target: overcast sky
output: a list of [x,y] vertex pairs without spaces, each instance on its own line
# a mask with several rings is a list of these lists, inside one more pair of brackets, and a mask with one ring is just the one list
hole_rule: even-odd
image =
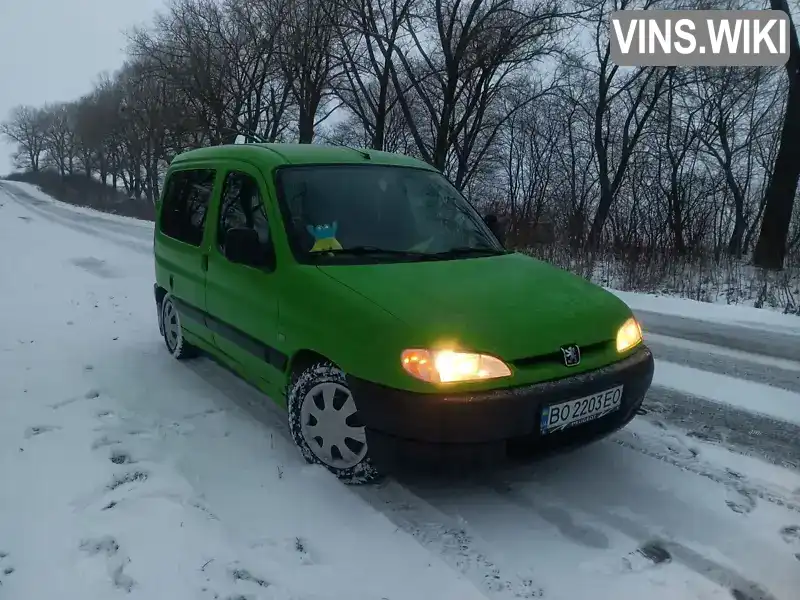
[[[0,120],[4,120],[13,107],[20,104],[38,105],[48,102],[72,100],[89,91],[98,74],[103,71],[114,71],[124,61],[125,31],[134,25],[147,23],[156,11],[164,6],[165,0],[0,0]],[[14,148],[0,139],[0,175],[7,174],[12,168],[10,155]]]

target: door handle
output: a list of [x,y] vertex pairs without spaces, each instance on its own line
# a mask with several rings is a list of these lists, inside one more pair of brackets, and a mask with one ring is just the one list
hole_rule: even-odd
[[207,272],[208,268],[208,255],[206,254],[202,254],[201,257],[201,268],[203,272]]

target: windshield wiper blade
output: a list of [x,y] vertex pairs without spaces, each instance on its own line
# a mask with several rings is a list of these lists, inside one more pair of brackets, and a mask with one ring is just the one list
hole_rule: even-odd
[[387,249],[375,246],[361,245],[363,246],[357,246],[345,248],[328,250],[318,254],[323,254],[328,253],[340,255],[355,255],[353,256],[378,254],[409,257],[424,257],[426,253],[411,251]]
[[491,256],[508,254],[508,251],[485,247],[460,247],[452,248],[446,251],[432,253],[415,251],[390,249],[374,246],[363,245],[338,249],[332,249],[314,254],[323,255],[327,254],[345,256],[372,256],[376,255],[393,256],[414,259],[422,261],[429,260],[436,260],[466,256]]
[[428,256],[443,257],[475,256],[484,255],[495,256],[508,254],[509,251],[486,247],[456,247],[448,250],[431,254]]

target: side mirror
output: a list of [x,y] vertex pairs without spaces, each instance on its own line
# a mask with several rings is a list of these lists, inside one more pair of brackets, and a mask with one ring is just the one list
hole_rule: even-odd
[[506,232],[504,227],[495,214],[489,214],[484,217],[484,221],[488,227],[503,246],[505,246],[505,242]]
[[264,249],[255,230],[248,228],[230,228],[225,234],[224,256],[231,262],[257,267],[270,266]]

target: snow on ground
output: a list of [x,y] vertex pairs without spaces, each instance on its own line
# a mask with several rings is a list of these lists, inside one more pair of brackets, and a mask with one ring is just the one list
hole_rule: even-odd
[[681,298],[608,289],[629,305],[635,311],[643,311],[689,318],[697,320],[761,329],[769,329],[787,334],[800,335],[800,317],[793,315],[786,315],[774,310],[762,309],[741,305],[714,304]]
[[[476,589],[321,470],[306,465],[279,429],[254,419],[244,398],[253,397],[248,386],[218,382],[200,366],[197,371],[170,362],[158,339],[152,293],[152,263],[147,257],[48,222],[6,200],[0,210],[0,269],[7,284],[0,296],[0,379],[0,469],[4,483],[0,489],[0,598],[107,600],[122,590],[144,599],[281,598],[408,598],[480,598]],[[234,400],[219,405],[221,384]]]
[[[158,335],[153,296],[152,227],[55,203],[16,186],[12,198],[0,183],[0,269],[7,284],[0,296],[0,505],[0,598],[88,600],[120,597],[179,600],[451,599],[654,600],[794,600],[800,581],[800,474],[691,436],[649,414],[611,438],[575,452],[458,481],[406,476],[375,488],[347,489],[322,470],[306,465],[287,437],[284,416],[252,388],[206,359],[180,363],[169,358]],[[739,410],[769,410],[790,430],[800,394],[739,379],[710,381],[702,370],[657,363],[656,385],[676,386]]]
[[706,371],[666,361],[657,361],[652,385],[664,387],[701,397],[710,400],[748,410],[783,421],[800,425],[800,395],[771,386]]
[[3,181],[2,184],[7,191],[15,191],[22,192],[28,198],[32,198],[41,202],[49,204],[57,209],[61,209],[69,211],[74,214],[81,214],[89,217],[102,219],[106,221],[124,224],[130,227],[138,227],[153,230],[153,223],[148,221],[125,216],[112,214],[100,211],[87,207],[82,207],[68,204],[58,201],[42,191],[38,186],[24,182],[10,181]]
[[668,345],[673,348],[686,350],[691,352],[711,354],[718,356],[740,361],[745,361],[763,366],[791,371],[800,371],[800,362],[786,358],[759,355],[736,349],[722,347],[706,343],[653,333],[645,332],[644,336],[646,343],[650,344],[654,343]]

